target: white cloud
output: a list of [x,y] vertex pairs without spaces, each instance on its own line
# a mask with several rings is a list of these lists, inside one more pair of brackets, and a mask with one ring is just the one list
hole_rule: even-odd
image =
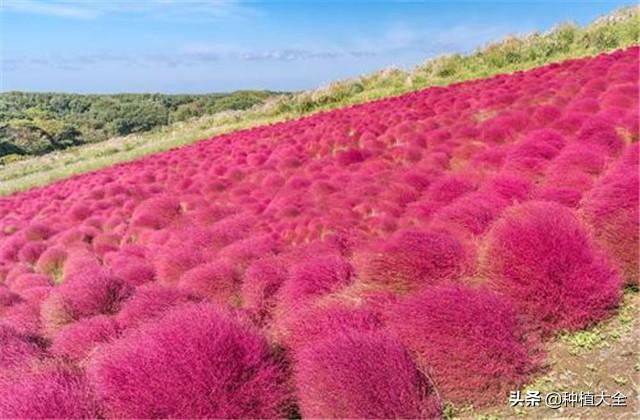
[[4,0],[1,5],[2,12],[12,12],[16,13],[44,15],[67,18],[84,19],[91,19],[96,18],[99,14],[97,10],[90,8],[79,6],[69,2],[46,2],[35,0]]
[[64,18],[83,19],[94,19],[104,16],[111,15],[148,18],[166,20],[190,20],[202,21],[234,16],[254,15],[258,12],[254,8],[241,4],[236,0],[96,0],[92,1],[72,0],[3,0],[1,4],[2,11],[8,13],[33,14]]

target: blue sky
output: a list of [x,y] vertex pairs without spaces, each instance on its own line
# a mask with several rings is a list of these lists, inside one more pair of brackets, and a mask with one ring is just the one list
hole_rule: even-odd
[[467,52],[506,35],[548,30],[557,23],[569,20],[583,24],[630,2],[612,1],[414,1],[306,1],[152,0],[0,0],[1,14],[0,56],[2,60],[0,90],[56,91],[88,93],[132,92],[197,93],[245,89],[297,90],[316,87],[337,79],[356,76],[392,65],[410,67],[437,55],[455,52]]

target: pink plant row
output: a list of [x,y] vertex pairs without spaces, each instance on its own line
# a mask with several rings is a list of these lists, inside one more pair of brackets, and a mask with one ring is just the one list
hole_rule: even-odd
[[544,341],[558,332],[585,328],[615,313],[624,286],[638,284],[638,47],[622,51],[405,95],[221,136],[0,199],[0,417],[251,417],[440,417],[443,403],[482,405],[503,404],[509,392],[531,381],[545,364]]

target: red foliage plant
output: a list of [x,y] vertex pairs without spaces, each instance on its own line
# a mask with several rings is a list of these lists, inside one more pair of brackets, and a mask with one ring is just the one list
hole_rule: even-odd
[[334,256],[322,256],[318,257],[310,257],[305,261],[294,266],[290,269],[290,274],[280,290],[280,300],[282,305],[287,306],[300,306],[310,299],[333,292],[344,286],[348,285],[352,279],[353,270],[349,263],[340,257]]
[[75,320],[85,317],[102,314],[106,315],[118,313],[122,302],[130,296],[133,290],[127,283],[103,270],[88,270],[70,277],[53,291],[42,304],[41,317],[46,331],[50,334],[56,334],[62,326]]
[[511,208],[493,226],[489,233],[483,260],[483,267],[488,285],[503,294],[536,325],[546,334],[560,330],[573,330],[585,327],[608,316],[617,305],[620,297],[621,281],[619,274],[593,245],[588,234],[570,209],[555,203],[531,201]]
[[122,339],[102,348],[89,363],[88,371],[93,384],[109,416],[146,418],[157,417],[224,418],[268,418],[285,416],[289,408],[290,396],[283,368],[271,354],[266,341],[252,329],[211,304],[194,304],[171,311],[157,321],[147,323]]
[[46,276],[41,274],[29,273],[25,273],[15,278],[10,284],[10,290],[19,293],[30,288],[37,287],[50,286],[52,281]]
[[234,268],[230,264],[223,261],[214,261],[198,266],[184,273],[178,282],[177,286],[197,296],[208,299],[222,305],[230,305],[237,301],[237,295],[239,287],[238,277]]
[[67,368],[63,366],[55,366],[51,367],[45,367],[38,371],[5,379],[0,378],[0,418],[95,418],[101,416],[101,411],[94,399],[89,385],[81,372],[77,369]]
[[447,280],[454,280],[464,275],[470,265],[469,251],[462,242],[449,232],[438,229],[425,230],[407,229],[398,232],[387,241],[381,244],[378,249],[366,250],[355,256],[358,270],[358,277],[365,282],[386,286],[399,291],[410,291],[437,284]]
[[149,283],[136,288],[134,294],[127,300],[123,304],[121,309],[116,315],[116,319],[120,328],[125,329],[136,327],[142,324],[161,316],[167,311],[183,304],[196,302],[200,299],[183,290],[155,283]]
[[41,346],[36,337],[20,333],[10,326],[0,324],[0,378],[11,369],[19,368],[35,358],[41,357],[45,354]]
[[114,319],[105,315],[99,315],[85,318],[65,326],[54,338],[49,349],[50,353],[57,356],[63,356],[75,361],[82,361],[100,344],[116,338],[118,332],[116,323]]
[[339,304],[329,304],[328,306],[312,307],[302,313],[298,319],[293,323],[291,327],[285,343],[289,349],[296,353],[307,347],[314,347],[316,342],[339,333],[364,332],[368,332],[375,331],[382,328],[382,323],[378,316],[369,310],[362,308],[352,308]]
[[444,285],[430,288],[401,300],[387,310],[385,318],[389,327],[416,356],[419,364],[432,378],[443,399],[459,404],[485,405],[504,401],[510,391],[526,383],[537,367],[538,357],[535,341],[528,339],[513,306],[506,300],[488,290],[476,290],[456,285]]
[[428,381],[418,370],[409,355],[399,342],[387,334],[379,332],[352,332],[347,334],[341,333],[331,335],[302,350],[298,355],[295,366],[295,380],[302,417],[319,418],[440,418],[441,404]]
[[597,241],[620,267],[628,284],[639,284],[638,252],[640,248],[639,239],[639,177],[637,165],[622,163],[604,176],[601,180],[584,199],[583,207],[585,220],[592,226],[595,237]]
[[276,304],[276,296],[277,292],[288,276],[288,271],[282,259],[274,256],[268,256],[254,261],[247,269],[244,273],[241,288],[241,296],[244,308],[246,309],[255,317],[259,324],[271,316]]

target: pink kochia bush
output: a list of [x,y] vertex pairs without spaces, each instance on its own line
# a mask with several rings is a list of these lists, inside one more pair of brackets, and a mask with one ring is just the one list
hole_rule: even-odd
[[533,379],[539,359],[537,339],[547,340],[559,331],[581,329],[613,314],[623,285],[638,285],[638,149],[639,129],[638,86],[639,46],[606,54],[562,62],[526,71],[423,90],[288,121],[241,130],[3,197],[0,201],[0,376],[8,381],[0,391],[0,417],[276,417],[304,415],[322,417],[438,417],[438,397],[464,405],[504,404],[506,393]]
[[304,349],[298,354],[295,365],[295,379],[301,414],[305,418],[440,418],[441,405],[429,381],[420,373],[408,353],[398,341],[389,335],[379,332],[352,332],[347,334],[335,334],[316,342],[311,346]]
[[241,296],[243,307],[249,311],[256,319],[259,324],[271,316],[276,305],[276,294],[282,284],[285,280],[288,274],[286,267],[283,261],[274,256],[258,259],[251,264],[244,273],[241,289]]
[[606,317],[618,304],[622,282],[619,274],[601,252],[596,249],[585,229],[569,208],[553,203],[532,201],[512,208],[495,224],[489,233],[483,264],[488,285],[506,296],[536,325],[545,333],[566,329],[573,330],[585,327]]
[[389,327],[416,357],[417,361],[431,377],[443,399],[457,403],[473,402],[475,406],[503,402],[511,390],[517,389],[526,382],[537,367],[536,342],[527,338],[513,306],[506,300],[489,290],[475,290],[458,286],[445,285],[427,289],[420,293],[400,301],[390,308],[386,316]]
[[149,283],[136,288],[135,292],[128,300],[123,303],[121,310],[117,313],[116,318],[119,326],[124,329],[135,327],[161,316],[167,311],[184,304],[200,300],[186,291],[153,283]]
[[293,353],[298,352],[307,347],[313,347],[315,342],[338,333],[363,332],[368,332],[377,330],[382,328],[382,322],[376,314],[369,310],[361,308],[351,308],[336,304],[309,309],[300,316],[293,324],[289,335],[285,343]]
[[291,305],[298,306],[311,299],[336,291],[341,287],[348,285],[351,281],[353,270],[349,263],[337,256],[324,256],[322,257],[311,257],[306,261],[291,268],[290,274],[280,291],[281,295],[281,302],[286,305]]
[[73,360],[80,361],[86,357],[100,344],[115,338],[117,334],[117,325],[114,319],[105,315],[98,315],[90,318],[85,318],[81,320],[65,326],[53,340],[49,350],[52,354],[67,357]]
[[13,328],[9,326],[0,324],[0,379],[9,369],[21,366],[36,358],[44,355],[43,350],[37,340],[32,336],[21,334]]
[[174,310],[155,322],[150,322],[122,339],[102,348],[91,361],[88,370],[97,394],[104,405],[108,416],[146,418],[170,417],[211,418],[268,418],[285,416],[289,408],[290,396],[283,366],[272,356],[265,340],[250,327],[211,304],[195,304]]
[[145,227],[156,229],[162,228],[172,222],[180,213],[180,205],[179,201],[172,197],[168,196],[161,196],[152,198],[142,203],[137,207],[132,216],[132,223],[134,226]]
[[56,334],[63,325],[85,317],[102,314],[106,315],[118,313],[122,302],[132,294],[133,290],[127,283],[103,270],[97,270],[91,269],[71,276],[53,291],[42,304],[41,317],[46,331],[50,334]]
[[469,258],[468,251],[462,242],[449,232],[442,230],[423,230],[407,229],[396,233],[390,240],[380,245],[378,249],[368,250],[359,255],[357,259],[360,270],[359,275],[366,281],[376,284],[388,286],[399,291],[420,289],[427,286],[439,284],[443,281],[456,279],[463,275],[469,266]]
[[142,257],[140,257],[133,255],[117,255],[112,258],[110,264],[111,269],[114,275],[124,280],[129,284],[133,286],[137,286],[154,280],[155,276],[155,272],[152,264]]
[[100,409],[93,397],[91,389],[82,373],[77,369],[54,365],[42,367],[38,371],[5,379],[0,378],[0,418],[95,418],[101,415]]
[[51,285],[51,282],[47,276],[40,274],[30,273],[26,273],[20,275],[14,279],[11,283],[10,288],[13,292],[19,293],[25,290],[36,287],[49,286]]
[[36,262],[36,266],[39,271],[53,277],[61,275],[64,262],[68,255],[64,249],[59,247],[50,247],[41,254]]
[[[596,239],[609,254],[614,261],[620,265],[627,283],[637,285],[639,284],[638,250],[640,246],[639,236],[640,232],[639,219],[639,176],[637,164],[622,164],[615,168],[601,180],[584,200],[585,219],[593,228]],[[635,147],[637,155],[637,144]]]
[[233,303],[234,298],[237,300],[238,279],[235,271],[231,265],[223,261],[216,261],[198,266],[184,273],[181,277],[177,285],[181,288],[197,296],[203,297],[222,305],[228,305]]

